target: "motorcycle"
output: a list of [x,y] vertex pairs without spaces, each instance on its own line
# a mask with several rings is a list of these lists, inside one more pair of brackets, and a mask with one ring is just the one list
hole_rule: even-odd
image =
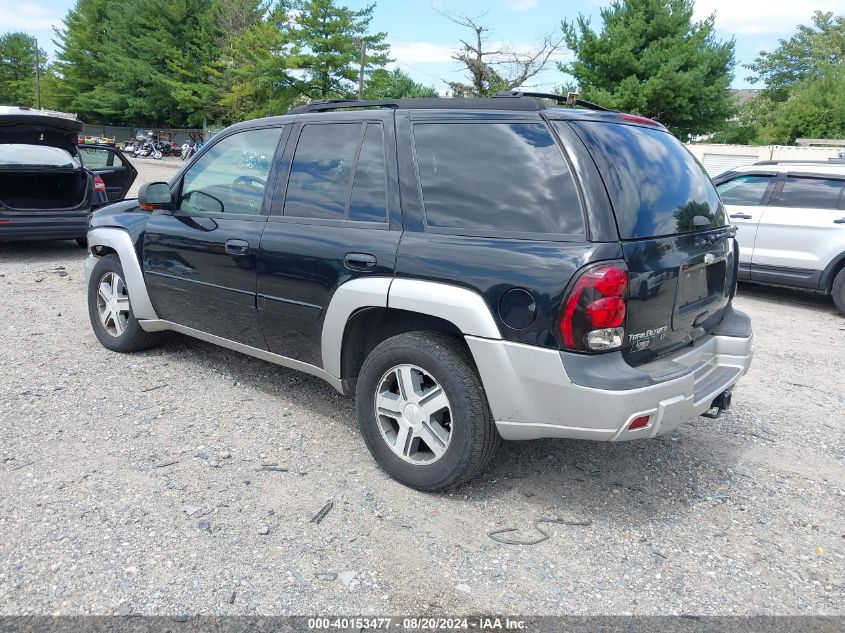
[[161,159],[163,155],[161,151],[153,141],[148,139],[141,146],[136,148],[132,155],[135,158],[142,158],[150,156],[155,159]]

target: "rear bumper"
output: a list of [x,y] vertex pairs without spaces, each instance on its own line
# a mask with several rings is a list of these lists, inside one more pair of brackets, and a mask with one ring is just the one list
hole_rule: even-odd
[[85,237],[87,230],[89,212],[87,211],[75,212],[61,215],[45,213],[26,215],[19,214],[11,215],[0,214],[0,241],[70,239]]
[[[625,364],[626,370],[617,377],[583,370],[584,362],[594,361],[605,367],[613,367],[612,355],[580,356],[574,365],[567,362],[568,353],[498,340],[466,337],[476,361],[500,435],[505,439],[575,438],[608,441],[618,441],[653,437],[669,432],[690,419],[707,411],[718,394],[732,388],[749,367],[753,356],[753,338],[748,317],[735,311],[725,329],[672,356],[634,368]],[[648,425],[635,430],[627,430],[630,423],[642,416],[649,416]],[[577,372],[567,373],[567,366],[579,368]]]

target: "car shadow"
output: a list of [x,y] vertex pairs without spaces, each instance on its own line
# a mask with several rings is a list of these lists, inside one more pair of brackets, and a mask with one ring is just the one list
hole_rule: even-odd
[[[533,519],[542,516],[597,517],[624,514],[631,526],[682,512],[695,503],[719,502],[732,496],[737,478],[733,471],[743,451],[702,417],[669,434],[654,439],[615,443],[555,439],[502,443],[491,465],[479,478],[441,496],[444,503],[486,503],[505,500],[522,505]],[[228,379],[267,395],[280,396],[315,414],[329,417],[358,432],[353,399],[340,394],[318,378],[173,333],[168,333],[168,340],[156,353],[166,350],[191,356],[189,361],[212,371],[225,367]]]
[[74,240],[52,240],[48,241],[0,241],[0,262],[8,258],[16,263],[25,263],[47,261],[66,261],[69,257],[83,259],[87,253],[86,249],[79,247]]
[[768,301],[776,303],[789,303],[794,305],[816,309],[823,312],[836,313],[837,310],[830,296],[822,293],[808,290],[761,285],[749,282],[739,282],[737,295],[738,299],[750,299]]

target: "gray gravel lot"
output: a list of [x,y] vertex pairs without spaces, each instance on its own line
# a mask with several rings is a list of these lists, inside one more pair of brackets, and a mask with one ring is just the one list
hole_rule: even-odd
[[[735,303],[755,319],[757,354],[751,371],[735,390],[734,411],[718,420],[697,419],[661,439],[614,445],[573,441],[506,443],[487,474],[451,494],[421,494],[393,482],[374,465],[358,433],[351,402],[314,378],[173,334],[159,348],[132,356],[110,353],[96,342],[88,322],[81,265],[85,253],[71,242],[0,245],[0,614],[310,614],[314,613],[723,614],[843,614],[845,601],[845,412],[845,320],[825,297],[745,286]],[[514,526],[522,539],[534,537],[533,519],[591,520],[591,526],[545,525],[552,538],[535,546],[502,545],[487,537],[488,530]],[[144,180],[169,179],[174,169],[138,162]],[[335,504],[319,524],[309,521],[329,500]]]

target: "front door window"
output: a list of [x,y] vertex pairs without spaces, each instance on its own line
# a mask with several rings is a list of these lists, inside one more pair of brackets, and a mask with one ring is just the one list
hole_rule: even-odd
[[265,189],[282,128],[266,128],[235,133],[214,144],[185,172],[179,203],[178,210],[189,213],[238,214],[261,215]]

